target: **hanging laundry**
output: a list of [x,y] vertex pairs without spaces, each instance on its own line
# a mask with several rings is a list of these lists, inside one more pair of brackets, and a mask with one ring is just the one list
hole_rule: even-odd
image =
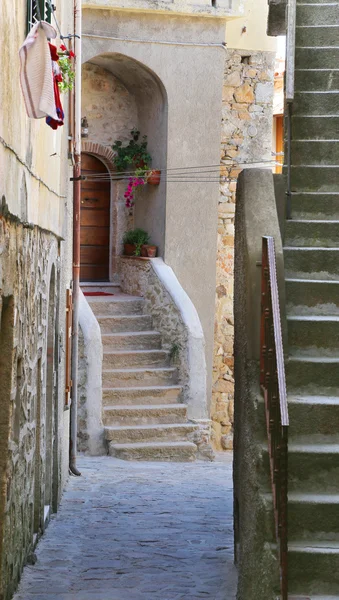
[[19,51],[20,63],[21,63],[20,78],[21,86],[27,113],[30,118],[38,119],[48,117],[59,121],[56,104],[55,95],[54,79],[52,67],[51,54],[47,38],[52,39],[56,38],[56,29],[46,22],[42,21],[35,24],[29,33]]
[[58,64],[59,56],[56,48],[53,44],[49,43],[49,46],[52,63],[53,80],[54,92],[55,104],[57,115],[57,119],[50,116],[46,116],[46,122],[54,131],[60,126],[64,125],[64,113],[61,101],[60,95],[60,91],[58,83],[62,81],[62,75]]

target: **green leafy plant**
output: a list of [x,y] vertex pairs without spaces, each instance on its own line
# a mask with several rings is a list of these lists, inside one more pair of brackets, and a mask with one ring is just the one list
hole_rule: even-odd
[[[151,157],[147,150],[147,136],[143,136],[142,141],[139,141],[140,137],[140,131],[133,129],[131,132],[131,138],[127,145],[118,139],[111,148],[115,151],[114,163],[119,173],[124,173],[128,178],[128,184],[124,196],[127,209],[133,207],[134,203],[134,198],[135,188],[145,185],[146,173],[150,169],[151,161]],[[134,175],[131,174],[134,170]]]
[[150,236],[145,230],[138,228],[128,231],[124,234],[123,241],[124,244],[128,244],[135,245],[135,256],[140,256],[141,252],[141,247],[149,243]]
[[59,90],[64,93],[72,90],[74,86],[75,74],[72,63],[71,59],[75,57],[74,53],[72,51],[68,51],[66,47],[63,44],[61,47],[62,53],[59,52],[59,57],[58,64],[61,72],[62,80],[58,82]]
[[178,361],[180,353],[181,347],[181,345],[177,343],[173,343],[169,351],[169,356],[170,360],[172,363],[176,363]]

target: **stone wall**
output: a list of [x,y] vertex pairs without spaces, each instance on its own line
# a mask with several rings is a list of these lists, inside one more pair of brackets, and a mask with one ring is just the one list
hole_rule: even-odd
[[21,571],[33,547],[33,536],[41,534],[45,526],[44,508],[47,503],[55,511],[61,492],[61,473],[64,412],[60,401],[64,396],[57,391],[64,390],[64,382],[56,372],[62,357],[59,342],[64,345],[64,339],[59,332],[58,315],[59,276],[57,266],[58,249],[59,243],[55,236],[34,226],[23,224],[9,214],[3,196],[0,214],[0,363],[0,525],[0,600],[9,600],[21,575]]
[[218,212],[218,238],[217,261],[215,336],[211,416],[213,423],[213,444],[218,449],[231,449],[233,442],[233,406],[234,390],[233,367],[233,274],[234,252],[234,226],[236,179],[244,163],[253,163],[262,161],[265,166],[271,159],[271,145],[273,116],[272,112],[273,96],[274,66],[275,55],[271,52],[251,52],[247,50],[231,50],[227,52],[224,75],[221,145],[221,161],[223,172],[230,180],[221,184]]

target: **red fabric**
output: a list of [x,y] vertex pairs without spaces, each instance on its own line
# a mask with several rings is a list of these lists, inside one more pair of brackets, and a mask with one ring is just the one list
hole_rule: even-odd
[[84,292],[84,296],[114,296],[114,294],[105,292]]
[[[46,123],[54,130],[61,126],[63,126],[64,122],[64,113],[63,108],[61,103],[60,92],[59,88],[58,83],[62,81],[62,74],[57,74],[59,75],[54,75],[54,95],[55,99],[56,111],[58,116],[58,120],[54,119],[49,116],[46,119]],[[56,62],[59,60],[59,56],[57,52],[57,48],[53,45],[49,43],[50,52],[52,61]]]

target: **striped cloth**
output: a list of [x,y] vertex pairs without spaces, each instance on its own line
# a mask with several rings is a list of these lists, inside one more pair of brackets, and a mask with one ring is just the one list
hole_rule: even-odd
[[51,58],[49,46],[47,38],[56,38],[56,32],[54,28],[46,22],[43,21],[35,24],[29,33],[19,51],[20,63],[21,63],[20,78],[21,86],[27,113],[30,118],[38,119],[48,116],[54,119],[58,119],[56,108],[54,90],[54,83]]

